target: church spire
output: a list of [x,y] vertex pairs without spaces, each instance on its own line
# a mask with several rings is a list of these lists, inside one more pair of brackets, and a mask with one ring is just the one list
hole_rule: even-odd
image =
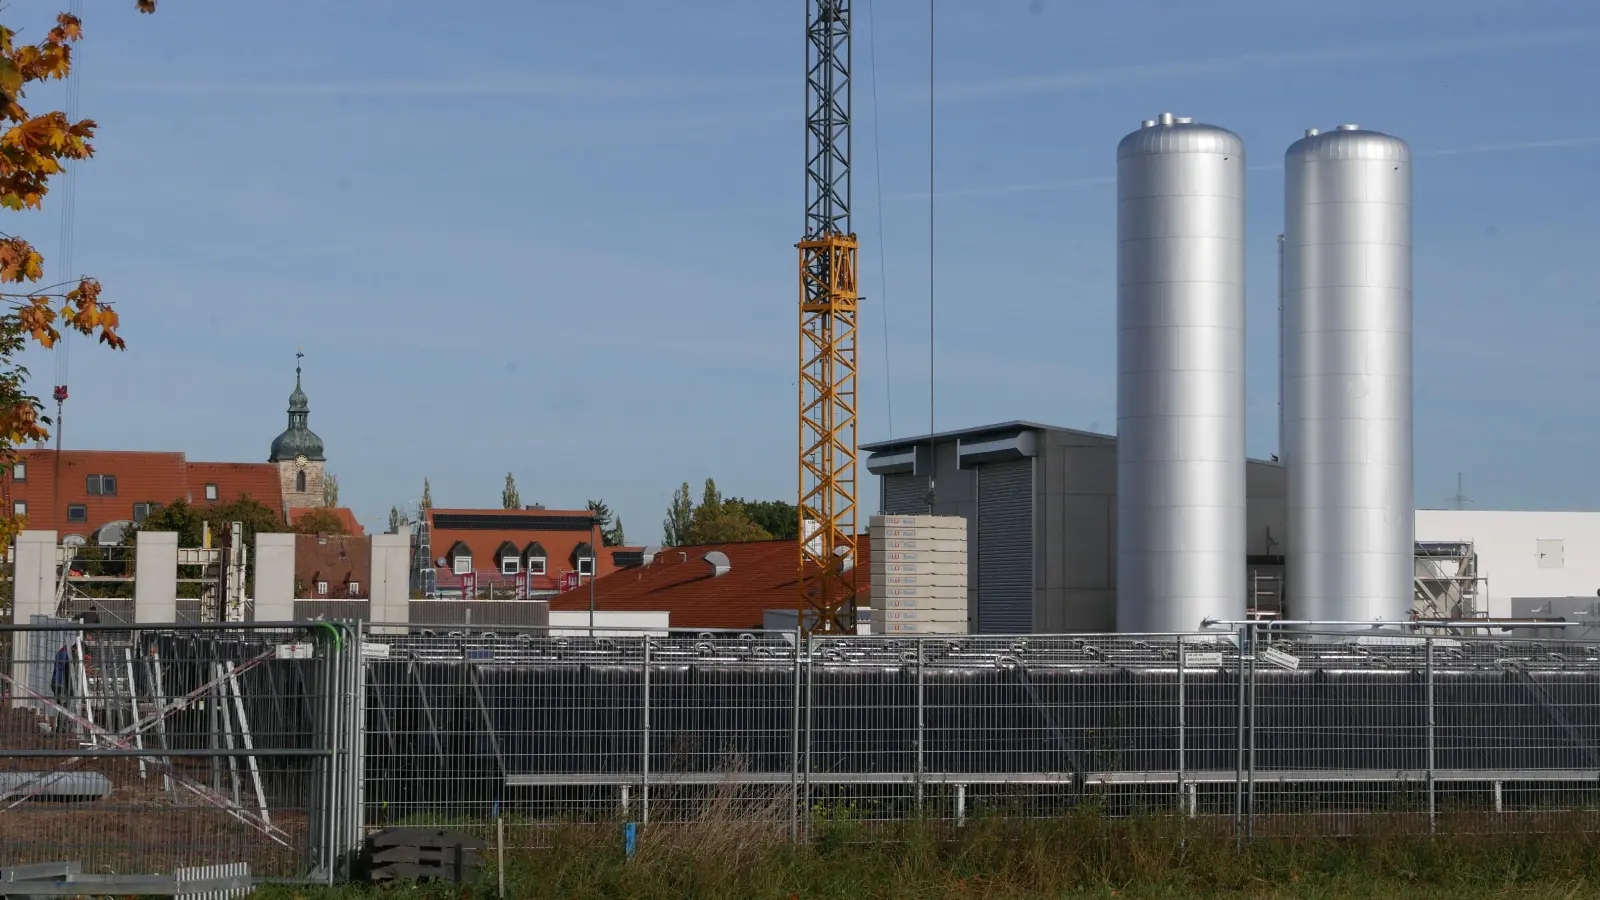
[[300,457],[317,461],[324,459],[323,441],[308,428],[309,408],[309,399],[302,387],[302,368],[301,361],[304,357],[303,349],[297,347],[295,368],[296,378],[295,387],[289,398],[287,429],[273,442],[269,461],[278,462],[296,459]]

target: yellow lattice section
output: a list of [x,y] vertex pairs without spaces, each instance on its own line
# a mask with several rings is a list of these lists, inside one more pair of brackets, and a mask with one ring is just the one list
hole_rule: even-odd
[[800,242],[800,360],[799,397],[800,424],[799,511],[801,534],[799,558],[799,615],[803,628],[819,633],[853,633],[858,561],[856,557],[857,513],[857,261],[859,245],[854,235],[832,234]]

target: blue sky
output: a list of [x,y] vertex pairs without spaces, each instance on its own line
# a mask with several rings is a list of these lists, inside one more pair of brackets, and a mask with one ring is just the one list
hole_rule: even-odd
[[[98,156],[78,173],[72,268],[99,276],[125,319],[126,354],[71,345],[68,447],[183,450],[196,460],[261,460],[284,420],[296,346],[305,346],[306,388],[345,501],[371,527],[431,480],[438,505],[496,505],[505,472],[515,472],[524,500],[563,508],[604,496],[636,541],[654,539],[673,487],[713,476],[729,495],[793,498],[796,366],[794,244],[802,223],[802,6],[798,0],[451,0],[163,1],[156,17],[135,15],[132,0],[88,0],[79,113],[101,122]],[[1561,0],[1078,0],[942,1],[937,14],[935,426],[941,430],[1017,418],[1103,431],[1114,429],[1114,146],[1139,120],[1167,110],[1237,130],[1249,152],[1249,451],[1276,452],[1275,238],[1282,220],[1281,153],[1305,129],[1353,121],[1407,138],[1415,149],[1417,502],[1443,506],[1460,470],[1478,507],[1600,508],[1595,347],[1600,340],[1600,123],[1592,116],[1600,6]],[[857,0],[855,229],[863,236],[862,441],[926,432],[929,421],[927,3]],[[43,212],[10,219],[52,258],[59,244],[59,192]],[[6,15],[39,34],[53,5],[29,0]],[[37,391],[47,395],[55,362],[31,353]],[[53,87],[29,96],[39,109],[63,96]]]

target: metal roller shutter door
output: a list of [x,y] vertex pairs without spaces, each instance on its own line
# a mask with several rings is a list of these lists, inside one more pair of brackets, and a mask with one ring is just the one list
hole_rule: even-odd
[[922,515],[927,513],[928,478],[924,475],[905,474],[882,475],[882,513],[888,515]]
[[977,467],[977,571],[978,587],[977,632],[991,634],[1031,634],[1033,620],[1033,467],[1031,458],[983,465]]

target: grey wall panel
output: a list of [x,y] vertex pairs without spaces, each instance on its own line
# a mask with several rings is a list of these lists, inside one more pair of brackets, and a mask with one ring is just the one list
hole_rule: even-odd
[[1089,589],[1108,589],[1112,584],[1113,556],[1113,539],[1111,514],[1114,498],[1108,495],[1066,495],[1060,498],[1062,539],[1058,551],[1064,561],[1062,582],[1051,587],[1082,590]]
[[977,600],[977,629],[979,633],[1004,634],[1029,633],[1033,630],[1034,578],[1034,497],[1033,460],[1025,459],[984,465],[977,468],[977,517],[978,545],[976,549],[981,590]]
[[1287,474],[1284,466],[1263,461],[1249,461],[1246,466],[1247,484],[1247,539],[1246,552],[1251,555],[1269,555],[1282,556],[1287,554],[1287,510],[1286,506]]
[[1033,632],[1043,634],[1053,634],[1082,632],[1103,633],[1113,631],[1115,624],[1115,595],[1111,589],[1088,590],[1066,589],[1052,589],[1043,592],[1036,614]]

